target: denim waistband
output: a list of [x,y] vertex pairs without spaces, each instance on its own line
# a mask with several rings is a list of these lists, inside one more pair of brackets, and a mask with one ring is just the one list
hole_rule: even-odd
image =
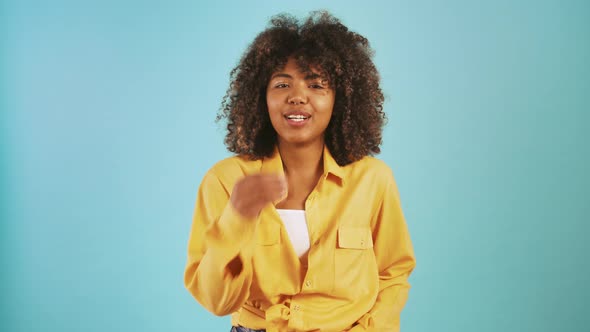
[[258,329],[258,330],[240,326],[232,326],[231,331],[229,332],[266,332],[266,330],[264,329]]

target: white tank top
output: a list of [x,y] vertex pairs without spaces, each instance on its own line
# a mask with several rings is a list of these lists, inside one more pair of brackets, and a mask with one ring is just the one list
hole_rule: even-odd
[[282,220],[290,240],[297,255],[301,258],[307,253],[310,247],[309,237],[305,214],[305,210],[277,209],[277,211]]

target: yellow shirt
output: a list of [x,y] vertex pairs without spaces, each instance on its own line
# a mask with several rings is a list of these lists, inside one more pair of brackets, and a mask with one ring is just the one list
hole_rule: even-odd
[[[230,157],[219,162],[206,173],[199,189],[188,246],[188,258],[184,278],[185,288],[207,309],[217,315],[232,314],[232,324],[270,331],[341,331],[352,327],[351,331],[398,331],[401,311],[406,302],[410,286],[407,279],[415,265],[413,249],[400,205],[399,195],[391,169],[383,162],[371,156],[342,167],[338,166],[326,147],[323,154],[324,173],[305,202],[305,210],[311,246],[305,267],[295,252],[275,207],[271,203],[263,209],[257,218],[249,219],[240,215],[228,201],[235,183],[245,175],[260,173],[283,173],[281,157],[276,148],[273,157],[254,161],[238,156]],[[238,275],[233,276],[226,267],[237,256],[243,266]]]

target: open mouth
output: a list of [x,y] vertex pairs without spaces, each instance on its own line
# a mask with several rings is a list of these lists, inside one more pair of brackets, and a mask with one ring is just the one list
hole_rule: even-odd
[[298,115],[288,115],[284,117],[290,122],[299,123],[300,123],[304,122],[310,118],[312,116]]

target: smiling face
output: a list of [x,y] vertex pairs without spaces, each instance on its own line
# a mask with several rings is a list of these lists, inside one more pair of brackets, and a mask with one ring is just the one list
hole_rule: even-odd
[[272,74],[267,87],[266,98],[270,120],[278,135],[278,144],[307,145],[316,143],[324,145],[324,133],[330,121],[334,104],[335,94],[326,78],[321,76],[319,71],[313,69],[309,72],[302,72],[293,58],[289,58],[285,66]]

